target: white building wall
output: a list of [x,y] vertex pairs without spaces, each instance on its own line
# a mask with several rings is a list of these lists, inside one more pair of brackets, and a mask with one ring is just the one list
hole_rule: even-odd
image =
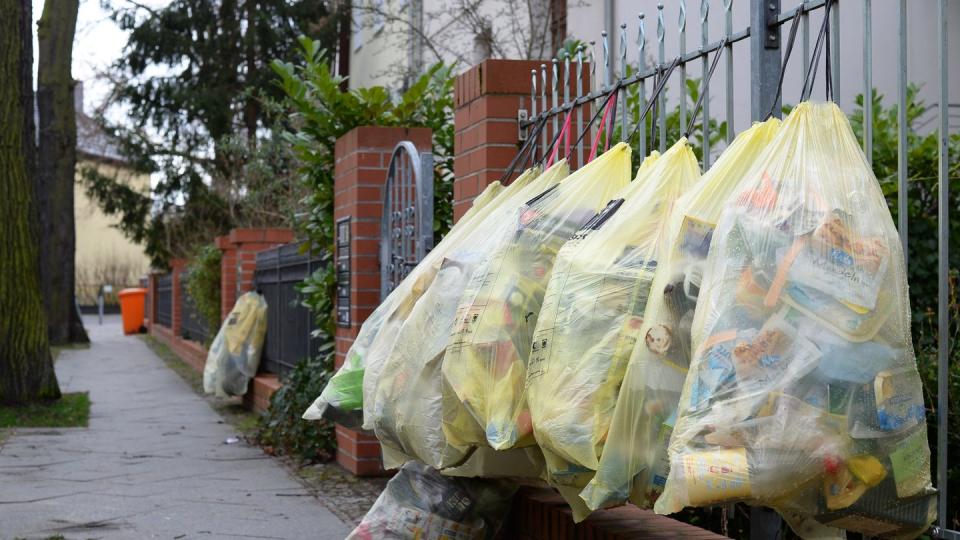
[[[467,14],[452,8],[452,2],[441,0],[354,0],[349,85],[351,89],[376,85],[386,86],[395,90],[402,86],[403,76],[410,64],[410,51],[418,34],[410,25],[410,10],[418,5],[422,6],[422,28],[430,43],[423,45],[421,69],[425,69],[439,61],[455,65],[459,73],[490,56],[498,58],[548,58],[554,53],[538,39],[531,39],[531,27],[528,9],[545,9],[549,0],[487,0],[477,3],[477,13]],[[495,48],[489,55],[477,38],[477,19],[485,19],[490,22]],[[391,13],[382,24],[371,13],[371,7]],[[545,24],[537,28],[535,35],[543,35]]]

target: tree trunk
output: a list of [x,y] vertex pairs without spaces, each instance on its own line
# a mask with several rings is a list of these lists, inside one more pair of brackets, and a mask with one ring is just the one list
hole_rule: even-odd
[[71,75],[72,49],[80,0],[46,0],[38,31],[39,53],[37,95],[39,126],[39,156],[35,194],[39,210],[40,244],[40,276],[47,318],[49,338],[52,344],[85,343],[89,341],[75,305],[75,249],[74,188],[76,165],[76,118],[74,98],[74,82]]
[[38,277],[37,230],[34,225],[36,214],[29,174],[33,173],[34,147],[32,71],[32,12],[30,0],[0,0],[0,76],[0,117],[0,181],[0,307],[0,403],[15,403],[59,398],[60,392],[53,368]]

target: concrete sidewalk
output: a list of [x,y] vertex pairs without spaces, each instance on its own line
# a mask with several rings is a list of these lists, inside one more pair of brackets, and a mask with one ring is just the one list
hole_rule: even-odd
[[89,391],[92,404],[89,428],[18,430],[0,449],[0,539],[43,538],[60,534],[69,539],[110,538],[136,539],[143,538],[189,539],[196,538],[341,539],[349,532],[346,526],[315,499],[279,463],[246,443],[223,444],[235,432],[137,337],[123,337],[118,317],[111,317],[100,327],[93,318],[85,321],[93,343],[91,349],[62,351],[55,367],[64,392]]

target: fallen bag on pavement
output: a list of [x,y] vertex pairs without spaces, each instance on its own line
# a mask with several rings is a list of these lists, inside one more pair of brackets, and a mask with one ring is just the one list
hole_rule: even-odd
[[244,395],[247,391],[249,381],[256,375],[267,327],[267,304],[263,296],[255,292],[248,292],[240,297],[222,325],[213,342],[208,353],[203,374],[203,387],[205,392],[220,397]]
[[628,184],[630,179],[630,146],[620,143],[564,180],[557,187],[530,200],[510,226],[500,231],[496,248],[475,268],[456,309],[456,322],[451,329],[450,343],[442,362],[444,388],[443,427],[448,441],[462,447],[489,446],[497,450],[532,445],[534,441],[528,413],[515,417],[522,399],[532,334],[557,252],[566,241]]
[[791,112],[770,148],[746,176],[746,183],[720,216],[707,262],[692,328],[693,355],[669,448],[670,475],[654,510],[667,514],[688,507],[742,502],[779,509],[793,523],[811,519],[828,526],[883,537],[918,536],[936,517],[936,495],[931,486],[923,395],[912,347],[909,302],[901,245],[882,193],[845,116],[835,104],[804,102]]
[[608,419],[609,430],[595,476],[580,496],[592,510],[625,503],[628,497],[637,506],[649,509],[661,491],[667,475],[666,454],[672,416],[675,412],[690,359],[689,337],[702,265],[708,252],[714,227],[730,196],[743,181],[744,174],[765,150],[779,128],[780,120],[775,118],[755,125],[738,135],[698,184],[681,196],[669,215],[648,303],[642,315],[642,326],[638,334],[645,337],[631,351],[614,410]]
[[[418,295],[415,291],[424,287],[422,273],[429,273],[430,263],[412,270],[410,275],[384,300],[364,323],[356,339],[348,351],[344,363],[331,378],[320,395],[302,416],[307,420],[317,420],[325,418],[355,429],[363,424],[363,381],[367,366],[367,351],[387,320],[409,310],[402,307],[412,304],[411,298]],[[498,195],[510,193],[498,182],[493,182],[475,199],[471,209],[451,228],[446,237],[424,258],[433,260],[444,252],[459,239],[474,217],[486,215],[502,201]],[[529,169],[511,185],[514,191],[526,185],[537,173],[537,169]]]
[[409,462],[400,468],[359,524],[348,536],[347,540],[490,540],[496,536],[509,511],[516,486],[506,481],[447,477],[435,470],[417,462]]
[[[365,418],[382,444],[384,463],[387,468],[393,468],[412,458],[439,469],[460,464],[466,456],[467,449],[448,443],[442,431],[440,362],[449,343],[458,302],[474,270],[484,262],[523,211],[523,202],[560,181],[568,172],[566,161],[560,161],[523,188],[485,219],[470,225],[461,242],[437,262],[434,277],[402,322],[385,329],[371,348],[370,356],[375,364],[381,366],[375,380],[364,380]],[[393,341],[380,340],[384,335]]]
[[677,198],[699,180],[700,173],[696,157],[685,137],[649,165],[641,166],[636,179],[563,245],[555,262],[534,333],[526,376],[526,400],[520,406],[528,406],[536,440],[544,453],[551,484],[583,488],[596,469],[626,365],[640,331],[651,283],[658,265],[664,226]]

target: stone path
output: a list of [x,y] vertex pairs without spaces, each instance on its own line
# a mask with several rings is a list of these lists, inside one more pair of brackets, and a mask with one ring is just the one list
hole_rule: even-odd
[[66,350],[61,353],[55,367],[64,392],[89,391],[92,404],[89,428],[17,430],[0,448],[0,539],[39,539],[60,535],[68,539],[129,539],[152,538],[181,539],[251,538],[274,539],[342,539],[349,529],[305,490],[278,462],[246,443],[223,444],[235,431],[136,337],[123,337],[117,317],[111,317],[100,327],[93,318],[86,321],[94,345],[88,350]]

